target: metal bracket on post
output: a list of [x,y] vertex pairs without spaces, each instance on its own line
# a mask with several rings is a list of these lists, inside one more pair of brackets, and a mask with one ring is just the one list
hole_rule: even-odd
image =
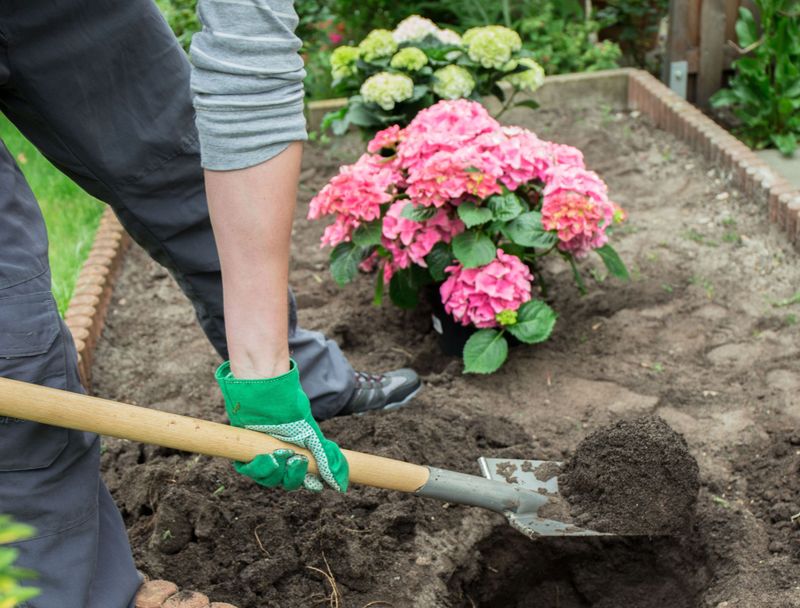
[[685,100],[687,96],[688,70],[688,62],[684,60],[685,61],[677,61],[669,63],[669,88]]

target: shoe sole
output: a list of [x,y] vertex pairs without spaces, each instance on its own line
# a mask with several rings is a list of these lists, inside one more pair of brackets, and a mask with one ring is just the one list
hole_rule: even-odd
[[406,396],[403,400],[386,405],[381,408],[377,408],[362,412],[355,413],[356,416],[362,416],[372,412],[387,412],[396,410],[406,406],[423,388],[422,383],[417,388]]

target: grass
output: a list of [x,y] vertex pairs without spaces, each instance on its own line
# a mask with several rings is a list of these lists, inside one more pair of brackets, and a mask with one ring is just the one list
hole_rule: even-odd
[[40,205],[48,231],[49,243],[49,257],[52,274],[52,289],[62,316],[68,306],[80,268],[87,256],[103,210],[104,205],[83,191],[67,177],[60,172],[29,143],[6,118],[0,115],[0,137],[17,161]]

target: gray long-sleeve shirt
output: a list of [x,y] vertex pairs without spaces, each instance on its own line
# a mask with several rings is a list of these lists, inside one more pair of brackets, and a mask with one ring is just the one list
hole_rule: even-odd
[[254,166],[278,154],[292,142],[307,139],[303,105],[305,72],[299,52],[301,41],[293,33],[299,21],[291,0],[198,0],[198,15],[203,25],[202,31],[194,35],[190,51],[193,68],[191,82],[203,167],[214,170],[230,170]]

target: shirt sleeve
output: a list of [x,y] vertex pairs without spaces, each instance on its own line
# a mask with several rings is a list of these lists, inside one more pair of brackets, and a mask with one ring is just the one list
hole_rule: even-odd
[[203,27],[193,38],[190,53],[193,67],[191,81],[197,128],[199,132],[203,167],[214,170],[231,170],[254,166],[280,153],[292,142],[308,139],[303,109],[305,72],[302,59],[298,52],[302,43],[294,33],[298,20],[292,0],[198,0],[198,15]]

